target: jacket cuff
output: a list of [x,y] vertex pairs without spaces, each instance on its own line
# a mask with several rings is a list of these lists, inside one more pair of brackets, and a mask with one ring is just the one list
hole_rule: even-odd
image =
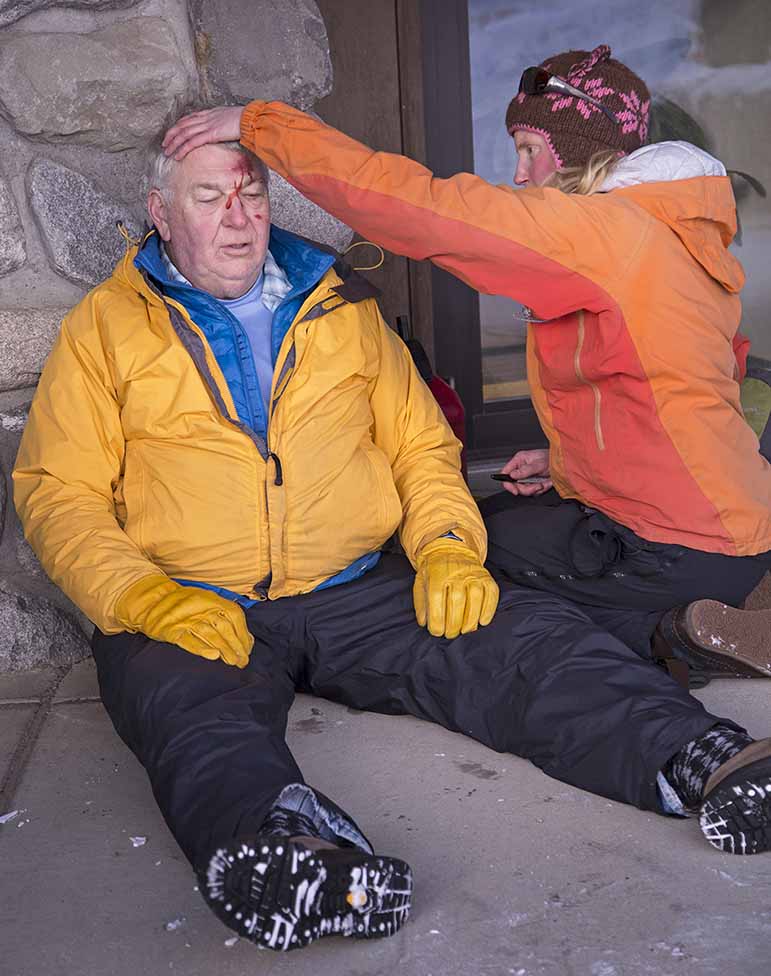
[[479,553],[470,533],[464,533],[461,527],[456,526],[454,528],[437,535],[431,535],[423,538],[414,555],[414,565],[418,561],[423,550],[429,545],[441,539],[446,539],[450,541],[455,541],[467,548],[479,558],[481,563],[484,561]]
[[240,141],[245,144],[250,144],[254,127],[259,116],[267,103],[262,100],[254,100],[246,105],[242,113],[240,125]]

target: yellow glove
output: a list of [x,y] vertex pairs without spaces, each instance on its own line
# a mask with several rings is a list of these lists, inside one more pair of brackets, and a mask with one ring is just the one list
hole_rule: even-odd
[[243,668],[248,662],[254,639],[248,630],[242,608],[237,604],[221,597],[215,592],[196,587],[184,587],[161,574],[143,578],[128,588],[119,598],[116,605],[116,617],[125,628],[133,632],[139,631],[155,640],[175,644],[191,653],[213,660],[220,658],[228,664]]
[[432,636],[454,638],[461,633],[468,633],[490,623],[495,613],[499,597],[499,588],[474,552],[461,542],[448,538],[440,538],[424,546],[417,559],[417,571],[413,589],[413,597],[417,620],[420,626],[427,625]]

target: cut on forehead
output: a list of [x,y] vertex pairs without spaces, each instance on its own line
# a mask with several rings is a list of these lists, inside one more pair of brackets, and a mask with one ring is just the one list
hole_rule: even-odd
[[230,186],[234,180],[244,185],[258,182],[267,186],[267,174],[265,166],[255,156],[231,149],[229,145],[214,144],[200,147],[190,152],[172,173],[172,181],[177,183],[181,177],[189,184],[200,185],[204,183],[220,186]]

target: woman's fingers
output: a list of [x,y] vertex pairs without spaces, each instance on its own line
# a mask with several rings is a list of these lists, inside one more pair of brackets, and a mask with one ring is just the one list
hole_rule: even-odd
[[537,474],[548,473],[548,451],[538,450],[518,451],[501,469],[502,473],[517,477],[527,477]]
[[516,496],[532,496],[541,494],[553,487],[551,479],[548,479],[543,482],[524,484],[520,484],[509,482],[503,482],[502,485],[505,490]]
[[511,475],[518,472],[522,462],[521,456],[524,452],[518,452],[501,468],[501,473]]
[[240,124],[243,107],[220,107],[190,114],[181,119],[168,130],[163,139],[162,146],[167,156],[172,156],[178,161],[182,159],[192,150],[206,144],[221,142],[238,141],[240,137]]

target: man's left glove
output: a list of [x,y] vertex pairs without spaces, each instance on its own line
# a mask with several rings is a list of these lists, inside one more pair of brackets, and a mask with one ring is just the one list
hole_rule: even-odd
[[420,626],[426,625],[433,636],[451,639],[490,623],[495,613],[499,597],[499,588],[474,552],[460,541],[448,538],[440,538],[424,546],[417,557],[417,571],[413,589],[413,597],[417,620]]

